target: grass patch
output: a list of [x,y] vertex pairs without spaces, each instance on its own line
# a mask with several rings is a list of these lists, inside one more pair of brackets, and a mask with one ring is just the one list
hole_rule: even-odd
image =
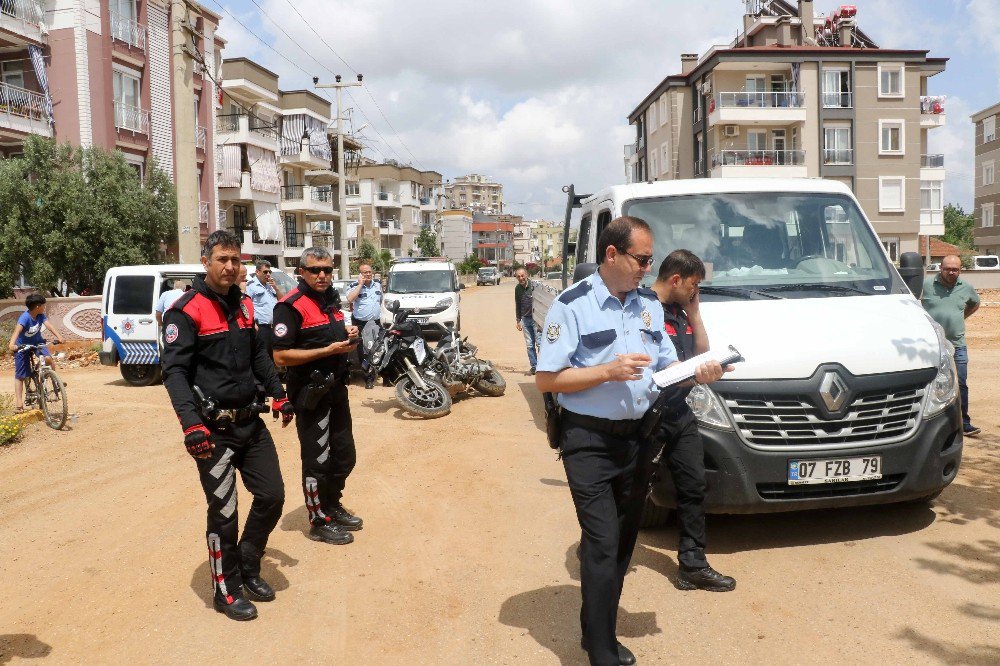
[[13,404],[14,402],[12,394],[0,394],[0,446],[5,446],[11,444],[19,438],[23,430],[23,425],[21,421],[13,415]]

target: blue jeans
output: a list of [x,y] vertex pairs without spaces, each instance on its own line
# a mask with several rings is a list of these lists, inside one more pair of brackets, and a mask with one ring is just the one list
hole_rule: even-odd
[[522,331],[526,346],[530,366],[533,371],[536,367],[537,359],[538,335],[536,329],[534,319],[530,316],[526,316],[521,318]]
[[967,347],[955,347],[954,357],[958,378],[963,422],[963,426],[968,428],[971,424],[968,407],[968,394],[967,379],[968,357]]

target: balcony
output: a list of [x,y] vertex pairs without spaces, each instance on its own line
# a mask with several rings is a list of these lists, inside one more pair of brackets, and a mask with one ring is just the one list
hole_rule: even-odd
[[0,83],[0,130],[11,130],[19,134],[35,134],[47,137],[52,137],[52,128],[48,121],[48,117],[44,95],[22,88],[4,83]]
[[849,165],[853,164],[853,149],[839,148],[828,148],[823,150],[823,165]]
[[803,92],[719,92],[712,98],[709,108],[709,127],[720,123],[735,124],[757,124],[786,125],[806,121],[805,96]]
[[853,92],[822,92],[822,103],[824,108],[853,108]]
[[145,26],[127,17],[112,11],[109,11],[111,35],[114,40],[124,43],[131,47],[146,52],[147,36],[147,31]]
[[217,144],[234,143],[250,144],[277,153],[279,149],[279,136],[276,127],[258,116],[242,113],[235,114],[224,114],[217,116],[216,125],[216,140]]
[[920,180],[925,181],[945,181],[944,156],[940,154],[923,154],[921,157]]
[[378,222],[380,234],[385,235],[402,235],[402,224],[397,218],[388,218],[386,219],[379,219]]
[[921,118],[920,122],[920,126],[924,128],[931,128],[943,126],[946,118],[945,111],[945,96],[921,96],[920,101]]
[[279,203],[280,197],[279,193],[266,192],[252,187],[251,182],[251,175],[248,171],[241,174],[241,181],[239,187],[219,187],[218,190],[220,201],[232,201],[253,202],[258,201],[266,203]]
[[303,143],[298,151],[294,151],[294,141],[290,150],[284,150],[280,156],[280,164],[295,166],[310,170],[329,170],[331,163],[331,159],[315,154],[310,148],[307,142]]
[[119,129],[148,135],[150,126],[150,111],[134,106],[125,103],[119,100],[114,100],[115,127]]
[[807,177],[807,170],[805,163],[805,150],[723,150],[711,154],[711,177],[783,177],[788,178]]
[[282,212],[302,212],[309,215],[335,216],[337,213],[333,205],[333,196],[332,189],[328,186],[294,185],[281,186],[281,204],[280,208]]
[[43,11],[39,0],[0,0],[0,41],[9,42],[19,47],[29,44],[42,45],[44,37],[43,32]]
[[922,235],[941,235],[945,233],[944,216],[944,211],[939,209],[921,209],[919,233]]
[[201,150],[205,150],[207,142],[207,128],[203,126],[199,125],[196,128],[196,147]]
[[398,194],[385,192],[377,192],[375,195],[375,199],[374,203],[376,207],[382,207],[397,208],[401,207],[400,198]]
[[286,228],[285,233],[285,244],[286,248],[304,248],[305,246],[307,234],[293,229]]
[[637,154],[636,143],[624,144],[624,158],[626,161],[629,160]]
[[199,223],[207,228],[209,222],[210,216],[210,207],[209,202],[199,202]]

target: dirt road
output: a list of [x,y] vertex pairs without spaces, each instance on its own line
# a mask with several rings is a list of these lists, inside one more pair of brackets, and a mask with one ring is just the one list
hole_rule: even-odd
[[[561,465],[547,447],[539,426],[540,404],[513,321],[512,282],[463,291],[465,331],[508,380],[505,397],[459,399],[449,417],[431,421],[412,420],[397,408],[391,388],[351,388],[359,460],[344,501],[367,521],[351,546],[333,547],[307,540],[295,430],[273,427],[286,484],[285,512],[271,540],[263,572],[279,593],[254,622],[237,624],[212,611],[204,538],[204,499],[163,387],[135,388],[124,385],[116,369],[97,367],[66,370],[75,421],[67,433],[33,425],[23,441],[0,453],[0,664],[43,655],[58,663],[191,662],[236,658],[253,663],[478,664],[583,664],[578,632],[579,584],[575,550],[579,534]],[[680,592],[674,588],[676,532],[671,528],[641,534],[623,596],[618,633],[644,663],[731,662],[997,663],[1000,659],[1000,428],[1000,308],[983,308],[970,325],[972,412],[985,435],[967,442],[961,474],[932,507],[894,507],[767,516],[710,517],[710,561],[740,582],[734,593]],[[243,491],[241,515],[249,504]]]

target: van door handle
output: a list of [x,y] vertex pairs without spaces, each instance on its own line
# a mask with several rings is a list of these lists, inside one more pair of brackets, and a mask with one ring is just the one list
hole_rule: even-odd
[[138,320],[140,324],[149,324],[153,323],[153,319],[149,318],[144,318]]

